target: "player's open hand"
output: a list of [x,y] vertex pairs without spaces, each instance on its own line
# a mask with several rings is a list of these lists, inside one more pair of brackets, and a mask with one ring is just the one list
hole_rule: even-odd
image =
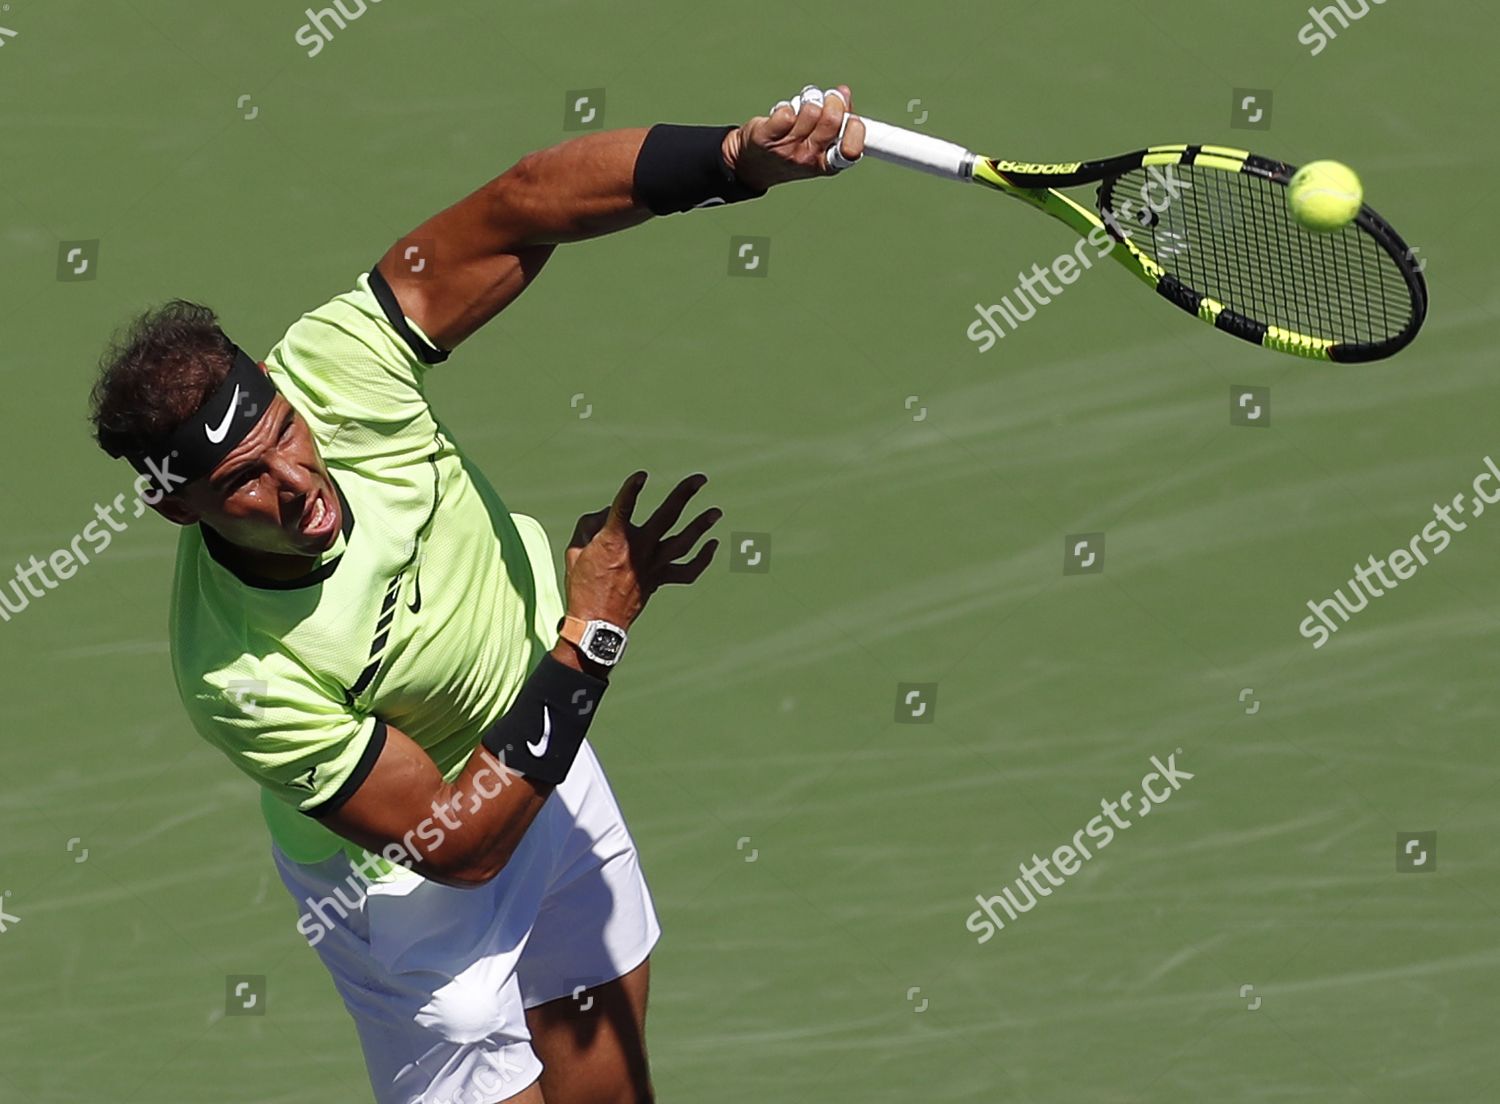
[[820,92],[814,85],[804,88],[795,101],[780,101],[769,116],[757,116],[724,138],[724,160],[740,181],[754,188],[767,188],[790,181],[830,175],[847,167],[862,155],[865,135],[863,121],[852,115],[852,97],[847,85]]
[[643,524],[635,524],[631,518],[648,473],[639,470],[626,479],[610,507],[580,517],[566,553],[567,612],[583,619],[601,619],[628,629],[656,588],[668,584],[691,584],[704,572],[713,557],[719,542],[711,539],[691,559],[683,559],[723,514],[717,507],[705,510],[673,536],[666,534],[677,522],[689,500],[707,483],[707,476],[698,473],[682,480]]

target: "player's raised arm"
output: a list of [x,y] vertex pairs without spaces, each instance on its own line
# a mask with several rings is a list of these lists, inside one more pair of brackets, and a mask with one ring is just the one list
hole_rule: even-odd
[[451,350],[514,300],[536,276],[558,244],[587,239],[637,225],[652,216],[758,197],[777,184],[834,173],[860,157],[863,147],[863,122],[849,115],[850,92],[840,85],[836,94],[804,89],[797,112],[784,100],[767,116],[756,116],[740,127],[667,125],[597,132],[527,155],[501,175],[399,239],[378,264],[406,314],[442,349]]
[[717,540],[688,555],[721,515],[716,508],[703,511],[674,535],[667,534],[707,478],[697,474],[680,482],[647,521],[635,525],[631,517],[646,474],[637,471],[624,482],[611,506],[580,519],[567,553],[567,621],[583,628],[579,634],[567,631],[533,671],[506,713],[486,731],[458,777],[447,783],[428,754],[408,736],[384,724],[378,727],[385,741],[368,776],[336,808],[316,815],[330,829],[370,851],[410,866],[428,879],[469,887],[489,881],[504,867],[556,784],[564,780],[595,715],[612,667],[625,647],[626,632],[657,587],[695,582],[713,558]]

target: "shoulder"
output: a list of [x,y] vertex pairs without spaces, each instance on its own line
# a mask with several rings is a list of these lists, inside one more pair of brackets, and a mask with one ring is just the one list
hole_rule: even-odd
[[427,368],[445,358],[407,318],[377,270],[359,275],[354,286],[298,318],[265,359],[272,381],[310,425],[321,446],[333,453],[332,459],[356,459],[390,444],[429,447],[437,428],[424,393]]
[[420,376],[430,366],[446,360],[449,352],[438,349],[412,320],[406,317],[390,286],[376,268],[359,275],[353,286],[307,313],[291,326],[273,352],[278,360],[294,362],[329,360],[341,353],[357,352],[375,357],[389,370]]

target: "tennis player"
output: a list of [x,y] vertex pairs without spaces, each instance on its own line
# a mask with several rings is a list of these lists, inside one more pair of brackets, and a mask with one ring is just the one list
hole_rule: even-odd
[[709,508],[673,532],[705,476],[684,478],[643,521],[635,511],[646,473],[629,475],[607,508],[581,517],[569,543],[561,593],[547,536],[536,520],[511,512],[428,407],[426,371],[522,294],[559,244],[613,232],[670,213],[750,199],[783,182],[834,174],[860,157],[864,132],[845,88],[812,89],[739,127],[660,126],[594,133],[533,154],[401,239],[349,290],[300,318],[261,362],[234,346],[208,308],[178,300],[140,317],[106,355],[91,400],[97,443],[138,470],[137,492],[181,529],[169,631],[178,692],[197,731],[258,783],[276,864],[299,909],[298,928],[320,955],[357,1026],[376,1100],[384,1104],[599,1104],[653,1099],[644,1036],[650,954],[660,930],[632,840],[587,735],[640,610],[659,586],[693,583],[711,562],[717,541],[694,549],[721,514]]

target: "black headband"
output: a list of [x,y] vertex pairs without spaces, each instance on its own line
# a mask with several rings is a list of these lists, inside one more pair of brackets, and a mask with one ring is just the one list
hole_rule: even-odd
[[277,393],[268,376],[252,358],[235,345],[234,363],[221,387],[214,393],[152,453],[127,455],[128,463],[167,493],[212,472],[232,450],[238,446],[264,415]]

